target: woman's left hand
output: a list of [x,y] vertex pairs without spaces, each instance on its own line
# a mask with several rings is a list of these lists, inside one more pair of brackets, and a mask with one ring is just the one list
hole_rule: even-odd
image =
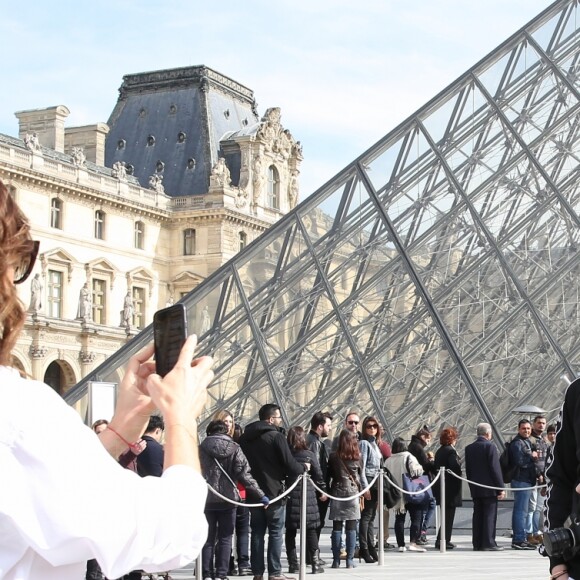
[[157,409],[147,391],[146,384],[148,377],[155,372],[155,363],[152,359],[154,351],[154,345],[150,344],[135,355],[130,359],[124,376],[119,386],[117,396],[117,402],[114,416],[111,423],[114,429],[130,442],[137,441],[142,434],[149,420],[150,415]]

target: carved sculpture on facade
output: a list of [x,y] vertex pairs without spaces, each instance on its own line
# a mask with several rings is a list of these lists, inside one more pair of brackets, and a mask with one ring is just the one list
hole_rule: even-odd
[[149,187],[157,192],[157,193],[161,194],[165,193],[163,183],[162,185],[163,176],[159,174],[154,174],[149,177]]
[[288,159],[291,155],[296,145],[295,141],[288,129],[283,129],[280,122],[281,116],[280,108],[276,107],[268,109],[262,119],[260,128],[257,130],[256,138],[263,141],[267,151],[271,151],[284,159]]
[[41,359],[45,357],[48,351],[48,350],[46,346],[32,344],[30,347],[29,352],[32,359]]
[[91,351],[81,350],[79,353],[79,360],[84,364],[89,364],[93,363],[96,359],[96,355],[95,353]]
[[212,168],[210,179],[210,187],[225,187],[231,185],[231,177],[230,172],[223,157],[220,157],[216,163]]
[[25,147],[34,153],[41,153],[41,148],[38,137],[37,133],[31,133],[33,134],[26,133],[24,140]]
[[205,305],[202,311],[201,330],[200,335],[202,335],[209,331],[211,327],[211,320],[208,307],[209,306]]
[[238,188],[236,196],[234,201],[236,208],[241,209],[247,206],[249,196],[246,190],[241,188]]
[[92,306],[91,293],[89,289],[88,283],[85,283],[80,291],[79,297],[79,301],[76,320],[81,320],[88,323],[92,318]]
[[265,178],[263,169],[263,165],[262,156],[259,152],[254,159],[253,168],[253,201],[254,205],[258,204],[260,199]]
[[292,172],[289,180],[288,189],[288,200],[290,208],[291,209],[295,207],[297,203],[299,193],[298,174],[298,170],[292,170]]
[[42,293],[43,287],[39,272],[34,277],[31,282],[31,296],[29,308],[29,311],[35,314],[39,312],[42,307]]
[[121,325],[126,328],[131,328],[132,323],[133,319],[134,308],[134,304],[131,291],[129,290],[125,296],[123,305]]
[[111,173],[112,177],[116,178],[120,181],[127,181],[127,174],[126,165],[124,161],[116,161],[112,167]]
[[83,147],[73,147],[71,151],[71,155],[73,164],[78,167],[86,166],[86,158]]

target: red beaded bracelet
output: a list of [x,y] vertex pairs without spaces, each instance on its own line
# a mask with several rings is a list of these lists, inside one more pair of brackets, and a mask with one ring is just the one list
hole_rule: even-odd
[[140,450],[139,443],[130,443],[119,433],[109,425],[107,425],[106,428],[113,432],[119,439],[133,451],[136,450]]

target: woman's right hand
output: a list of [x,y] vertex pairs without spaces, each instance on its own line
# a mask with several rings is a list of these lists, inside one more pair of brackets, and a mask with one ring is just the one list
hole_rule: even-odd
[[197,335],[191,335],[184,344],[177,362],[173,369],[163,378],[153,373],[147,378],[147,390],[152,400],[163,416],[166,424],[191,424],[201,413],[205,405],[207,397],[207,388],[214,376],[212,369],[213,359],[208,356],[193,359],[194,351],[197,344]]

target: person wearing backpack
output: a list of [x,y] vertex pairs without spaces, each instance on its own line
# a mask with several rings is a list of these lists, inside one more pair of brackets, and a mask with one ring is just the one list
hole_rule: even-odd
[[510,464],[514,466],[514,471],[511,486],[514,491],[514,500],[512,516],[512,527],[513,531],[512,548],[520,550],[533,550],[537,547],[527,541],[526,523],[532,490],[527,488],[533,488],[536,484],[536,464],[539,454],[534,450],[530,441],[530,437],[532,430],[530,421],[526,419],[521,419],[518,424],[518,433],[514,438],[509,446]]
[[468,480],[473,503],[472,538],[473,551],[501,551],[503,547],[498,546],[495,539],[496,531],[498,500],[505,498],[505,491],[489,488],[503,488],[504,486],[497,447],[492,442],[492,431],[490,423],[479,423],[477,427],[477,440],[465,447],[465,458],[466,476]]

